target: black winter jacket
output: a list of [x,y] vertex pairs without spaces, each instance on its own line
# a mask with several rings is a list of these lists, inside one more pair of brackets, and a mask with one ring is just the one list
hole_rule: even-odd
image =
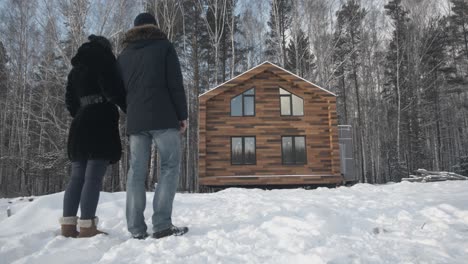
[[126,92],[127,106],[127,134],[133,134],[145,131],[172,128],[179,128],[179,121],[187,120],[187,105],[180,65],[178,57],[173,46],[163,33],[156,27],[152,25],[144,25],[132,29],[127,32],[123,42],[124,49],[117,59],[124,83]]
[[[68,76],[68,80],[66,90],[66,106],[68,110],[73,118],[69,132],[68,143],[68,155],[71,161],[99,159],[100,160],[108,160],[112,163],[116,162],[120,159],[122,150],[119,131],[118,127],[119,123],[119,114],[116,103],[124,112],[126,108],[125,101],[125,93],[122,80],[118,71],[117,64],[115,57],[110,49],[106,48],[95,42],[87,42],[81,46],[72,61],[72,69]],[[80,98],[90,95],[99,95],[105,98],[106,102],[86,105],[81,105]]]

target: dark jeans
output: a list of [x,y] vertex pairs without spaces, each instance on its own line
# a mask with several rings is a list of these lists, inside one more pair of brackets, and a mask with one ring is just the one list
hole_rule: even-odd
[[65,217],[76,216],[79,205],[81,210],[81,219],[94,219],[96,211],[102,184],[103,177],[109,164],[109,161],[103,160],[89,160],[87,161],[80,161],[72,162],[72,172],[70,181],[64,195],[63,210],[63,216]]

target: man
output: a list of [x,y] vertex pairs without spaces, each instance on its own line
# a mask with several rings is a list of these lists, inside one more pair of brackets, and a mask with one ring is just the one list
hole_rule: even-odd
[[154,232],[152,237],[160,238],[172,235],[182,235],[188,232],[188,227],[174,227],[171,219],[173,202],[178,184],[181,154],[181,146],[180,133],[184,133],[187,127],[187,104],[179,61],[174,47],[167,39],[164,33],[157,28],[155,19],[151,14],[143,13],[136,17],[133,28],[126,33],[123,43],[124,49],[120,55],[118,61],[127,94],[127,131],[130,143],[130,166],[127,182],[126,216],[128,229],[134,239],[145,239],[148,235],[144,215],[146,200],[145,183],[147,174],[152,141],[156,144],[161,162],[161,175],[154,194],[152,223]]

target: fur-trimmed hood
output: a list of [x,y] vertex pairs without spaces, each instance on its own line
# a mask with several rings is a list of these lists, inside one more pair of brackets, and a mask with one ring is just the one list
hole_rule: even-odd
[[126,32],[126,33],[122,42],[122,46],[125,48],[130,44],[137,41],[144,40],[162,40],[167,39],[167,37],[159,28],[154,25],[150,25],[149,24],[141,26],[135,27]]

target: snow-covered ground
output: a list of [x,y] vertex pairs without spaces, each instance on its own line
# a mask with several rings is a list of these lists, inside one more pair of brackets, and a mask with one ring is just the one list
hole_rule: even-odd
[[15,212],[19,211],[30,202],[34,201],[35,197],[20,197],[11,199],[0,198],[0,221],[1,221],[8,217],[7,210],[9,209],[12,214]]
[[[142,241],[129,239],[125,222],[125,193],[102,193],[98,211],[101,220],[100,227],[111,235],[84,239],[68,239],[60,236],[57,220],[61,213],[63,193],[44,196],[18,206],[13,203],[13,217],[0,219],[0,263],[148,263],[343,263],[468,263],[468,181],[431,183],[404,183],[375,186],[362,184],[349,188],[306,190],[301,189],[265,191],[261,190],[229,189],[214,194],[177,194],[174,207],[174,224],[190,226],[190,232],[182,237],[170,237],[159,240],[149,239]],[[148,193],[146,217],[150,228],[152,194]],[[6,199],[0,199],[0,207],[5,209]]]

